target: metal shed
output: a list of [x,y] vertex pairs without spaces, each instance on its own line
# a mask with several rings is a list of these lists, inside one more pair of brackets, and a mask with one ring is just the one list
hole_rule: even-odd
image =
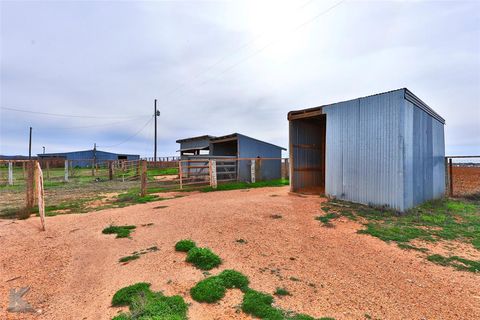
[[92,150],[75,151],[71,152],[55,153],[46,153],[37,155],[40,160],[48,159],[52,159],[73,160],[73,166],[84,167],[91,167],[94,159],[97,163],[99,162],[113,160],[139,160],[141,156],[133,154],[122,154],[114,153],[91,149]]
[[181,160],[208,159],[222,159],[224,163],[230,159],[237,165],[237,180],[242,181],[251,181],[251,160],[246,160],[255,158],[266,159],[261,161],[261,170],[258,170],[258,180],[268,180],[281,178],[281,152],[286,149],[282,147],[237,133],[217,137],[206,135],[178,140],[175,142],[180,143]]
[[445,120],[407,89],[405,88],[314,108],[288,112],[291,174],[290,186],[292,192],[318,193],[354,202],[373,205],[385,206],[403,211],[429,200],[442,197],[445,191],[444,140],[444,128]]

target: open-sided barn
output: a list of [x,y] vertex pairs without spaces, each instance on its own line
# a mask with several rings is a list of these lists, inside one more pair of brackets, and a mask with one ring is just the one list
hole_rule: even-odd
[[388,92],[313,108],[288,112],[289,127],[291,180],[291,191],[321,193],[341,199],[367,204],[386,206],[402,211],[431,199],[442,197],[445,189],[444,140],[444,128],[445,120],[407,89],[405,88]]
[[139,160],[141,156],[133,154],[123,154],[113,153],[93,149],[89,150],[77,151],[58,153],[46,153],[37,155],[39,160],[51,159],[64,160],[73,160],[72,165],[80,167],[91,167],[94,161],[98,162],[116,160]]

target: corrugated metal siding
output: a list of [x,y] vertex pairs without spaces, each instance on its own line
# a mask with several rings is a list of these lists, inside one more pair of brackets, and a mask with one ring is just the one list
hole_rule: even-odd
[[404,157],[405,161],[405,208],[409,208],[420,204],[428,200],[438,198],[444,195],[445,180],[444,157],[444,125],[419,108],[414,105],[409,101],[405,100],[405,114],[408,122],[405,128],[405,137],[404,139],[405,151]]
[[[254,158],[258,157],[265,158],[276,158],[279,160],[262,160],[260,174],[262,175],[257,180],[264,180],[281,179],[281,148],[275,146],[270,144],[266,143],[238,134],[238,148],[239,158]],[[251,172],[250,161],[240,160],[238,165],[239,175],[239,180],[244,181],[251,181]]]
[[181,150],[192,149],[201,149],[209,147],[210,141],[210,139],[208,138],[203,138],[201,139],[197,139],[189,141],[185,141],[180,143],[180,148]]
[[385,205],[400,210],[404,210],[403,191],[403,173],[402,140],[400,126],[402,122],[403,96],[403,90],[397,90],[386,94],[372,96],[344,102],[324,107],[324,112],[327,116],[326,153],[326,194],[342,199],[366,204]]

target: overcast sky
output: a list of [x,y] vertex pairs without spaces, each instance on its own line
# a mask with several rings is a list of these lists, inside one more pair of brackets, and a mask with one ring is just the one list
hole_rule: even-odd
[[[44,145],[48,153],[88,149],[95,143],[103,150],[153,156],[153,101],[156,97],[161,114],[159,120],[159,155],[174,155],[177,148],[176,139],[203,134],[222,135],[237,132],[287,147],[288,143],[287,111],[337,102],[403,87],[407,87],[446,119],[446,154],[480,154],[480,1],[430,1],[426,2],[378,1],[282,1],[265,1],[75,1],[1,1],[0,154],[28,154],[28,127],[33,126],[33,153],[41,153]],[[40,114],[32,112],[72,115],[85,117],[64,117]],[[7,108],[33,111],[29,113],[13,111]]]

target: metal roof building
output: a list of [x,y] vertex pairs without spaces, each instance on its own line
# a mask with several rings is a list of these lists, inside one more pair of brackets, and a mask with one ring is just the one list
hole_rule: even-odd
[[237,180],[242,181],[250,181],[251,176],[250,161],[241,159],[262,158],[270,158],[270,160],[262,161],[262,165],[259,180],[268,180],[281,178],[281,152],[286,149],[282,147],[237,133],[217,137],[206,135],[178,140],[175,142],[180,143],[180,150],[182,159],[206,159],[210,158],[215,159],[234,159],[237,164]]
[[72,160],[74,161],[73,166],[84,167],[91,167],[94,159],[98,162],[106,161],[111,160],[139,160],[141,156],[132,154],[120,154],[114,153],[91,149],[91,150],[76,151],[70,152],[57,153],[53,153],[37,154],[39,160],[48,159],[55,159]]
[[288,116],[289,124],[291,187],[292,192],[323,193],[329,196],[359,203],[391,207],[401,212],[428,200],[443,197],[445,188],[445,172],[444,119],[406,88],[319,107],[289,112]]

